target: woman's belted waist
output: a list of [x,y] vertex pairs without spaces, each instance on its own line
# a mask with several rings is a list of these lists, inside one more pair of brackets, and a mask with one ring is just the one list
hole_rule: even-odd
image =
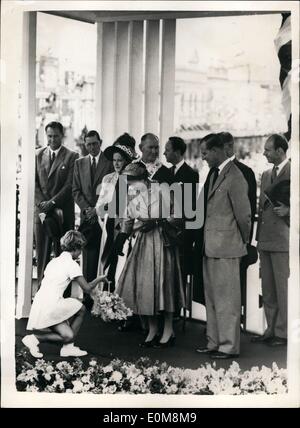
[[167,219],[156,218],[158,219],[138,219],[134,224],[133,233],[139,231],[142,233],[146,233],[157,228],[161,235],[165,246],[169,246],[180,245],[182,238],[182,230],[176,226],[171,224]]

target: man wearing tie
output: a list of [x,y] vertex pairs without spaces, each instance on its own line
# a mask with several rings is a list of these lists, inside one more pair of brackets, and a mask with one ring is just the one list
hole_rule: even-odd
[[247,253],[246,246],[249,241],[251,222],[251,209],[248,197],[248,188],[247,183],[237,166],[227,157],[223,142],[219,135],[213,134],[201,144],[201,152],[203,158],[213,170],[210,176],[206,206],[206,215],[204,227],[204,250],[203,264],[204,286],[207,316],[207,347],[198,349],[197,351],[207,353],[214,359],[221,359],[237,357],[240,351],[240,318],[241,304],[240,281],[240,259]]
[[[44,274],[44,270],[50,259],[51,252],[53,247],[55,257],[60,254],[59,238],[67,231],[74,228],[74,202],[72,196],[72,184],[74,164],[78,154],[66,148],[62,144],[64,134],[62,125],[58,122],[50,122],[45,129],[48,143],[48,147],[44,147],[36,151],[35,198],[35,235],[37,259],[38,283],[40,285]],[[56,219],[57,225],[59,232],[52,236],[47,231],[46,224],[50,220]],[[55,217],[57,213],[61,214],[59,218]]]
[[[232,135],[228,132],[222,132],[218,135],[220,135],[224,143],[226,155],[238,167],[247,182],[248,186],[248,196],[251,208],[251,228],[249,242],[251,245],[252,240],[254,224],[257,207],[257,187],[255,175],[252,169],[237,159],[234,152],[234,139]],[[246,304],[247,282],[248,256],[242,258],[241,263],[240,269],[241,289],[241,296],[242,306],[244,307],[243,316],[243,325],[246,326]]]
[[85,135],[85,146],[88,152],[87,156],[78,159],[75,163],[72,192],[75,201],[80,208],[81,212],[81,222],[80,229],[87,239],[87,244],[83,250],[83,274],[89,283],[97,276],[97,270],[100,246],[101,234],[101,229],[98,223],[97,215],[95,207],[98,198],[100,185],[104,176],[114,171],[112,162],[106,159],[101,149],[102,141],[97,131],[91,130]]
[[[252,341],[264,343],[273,346],[287,345],[287,303],[289,268],[289,218],[290,214],[289,201],[289,194],[285,194],[285,198],[280,198],[279,188],[282,184],[290,182],[290,162],[286,155],[288,144],[284,136],[277,134],[273,134],[267,139],[264,149],[264,154],[268,161],[275,166],[262,174],[260,199],[259,202],[259,217],[257,233],[258,248],[260,257],[261,267],[262,291],[263,302],[267,323],[267,329],[262,336],[253,337]],[[284,200],[284,204],[280,199]]]
[[[173,165],[169,169],[172,175],[174,183],[179,183],[182,187],[182,218],[188,219],[190,213],[194,212],[196,208],[197,189],[197,185],[199,182],[199,174],[194,170],[185,162],[184,157],[186,150],[186,144],[182,138],[174,136],[169,138],[165,146],[165,150],[164,154],[167,161]],[[184,285],[186,285],[187,275],[192,274],[193,272],[193,248],[195,237],[195,230],[191,229],[187,229],[184,224],[183,242],[180,251],[181,266]],[[191,193],[185,192],[184,184],[191,186]],[[193,221],[190,217],[189,221]],[[175,315],[179,316],[179,313]]]
[[[201,304],[205,305],[205,298],[203,276],[203,263],[201,258],[203,254],[204,224],[206,214],[207,200],[211,175],[215,173],[215,168],[210,168],[203,186],[198,196],[203,202],[203,207],[204,219],[202,227],[201,227],[195,231],[195,241],[193,259],[194,270],[193,273],[193,280],[194,300]],[[205,136],[201,140],[200,145],[204,144],[212,138],[215,134],[212,133]],[[201,206],[198,201],[197,206]]]

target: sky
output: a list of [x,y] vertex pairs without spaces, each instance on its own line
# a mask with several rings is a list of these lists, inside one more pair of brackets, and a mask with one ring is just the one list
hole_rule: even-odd
[[80,72],[82,74],[95,75],[96,65],[96,44],[97,28],[95,24],[90,24],[68,19],[66,19],[42,13],[38,13],[37,26],[37,57],[42,54],[57,57],[59,61],[67,70]]
[[275,15],[241,16],[178,20],[177,25],[176,54],[176,64],[182,66],[186,66],[192,58],[195,58],[195,49],[198,53],[199,63],[200,68],[206,69],[207,64],[223,64],[229,66],[235,66],[241,64],[250,64],[252,77],[258,80],[263,80],[267,77],[272,81],[278,81],[279,70],[280,66],[275,49],[274,41],[281,23],[281,15]]
[[[274,45],[274,41],[282,20],[280,14],[251,16],[204,18],[177,20],[176,47],[176,65],[206,70],[209,65],[219,65],[223,64],[228,67],[243,64],[250,64],[251,70],[251,77],[257,80],[266,80],[278,82],[279,64]],[[96,25],[84,23],[73,20],[61,18],[41,13],[38,13],[38,38],[37,51],[38,55],[45,54],[59,58],[61,64],[69,70],[77,71],[83,74],[95,74],[96,60]],[[195,58],[200,59],[196,65]],[[195,60],[193,65],[189,62]]]

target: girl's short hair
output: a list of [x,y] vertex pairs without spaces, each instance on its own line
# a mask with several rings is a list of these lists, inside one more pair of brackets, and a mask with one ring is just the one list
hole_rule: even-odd
[[71,230],[67,232],[66,232],[64,236],[60,239],[61,249],[64,251],[70,252],[81,249],[86,245],[86,239],[79,231]]

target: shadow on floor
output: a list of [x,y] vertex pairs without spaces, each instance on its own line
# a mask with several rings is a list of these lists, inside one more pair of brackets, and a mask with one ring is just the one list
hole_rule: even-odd
[[[166,362],[171,366],[195,369],[212,361],[209,356],[196,353],[195,348],[206,345],[205,334],[205,325],[197,321],[187,321],[185,332],[182,331],[182,321],[175,322],[176,343],[173,347],[161,349],[139,347],[139,343],[145,339],[142,331],[126,332],[118,332],[116,324],[103,322],[87,313],[77,339],[76,344],[90,353],[82,359],[87,361],[92,357],[97,357],[100,362],[107,364],[112,358],[118,358],[130,361],[134,361],[141,357],[148,357],[154,361]],[[241,338],[241,353],[239,358],[235,359],[243,371],[255,366],[261,367],[263,365],[270,367],[274,361],[281,369],[286,367],[287,347],[272,348],[262,344],[254,344],[250,342],[250,335],[242,333]],[[46,360],[57,361],[63,360],[59,355],[60,347],[56,344],[40,344],[40,349]],[[23,346],[21,339],[26,333],[27,319],[16,320],[16,350],[19,351]],[[215,366],[227,368],[231,365],[232,360],[217,361]]]

